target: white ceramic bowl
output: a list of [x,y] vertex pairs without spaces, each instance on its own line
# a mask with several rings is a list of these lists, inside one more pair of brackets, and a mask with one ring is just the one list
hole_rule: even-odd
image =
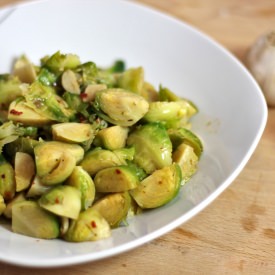
[[200,112],[193,121],[193,130],[203,139],[205,150],[196,175],[182,190],[177,198],[165,206],[135,217],[129,221],[129,226],[113,230],[112,237],[102,241],[87,243],[68,243],[61,240],[39,240],[12,233],[9,227],[2,223],[0,227],[0,261],[26,266],[45,267],[62,266],[86,262],[109,257],[136,247],[164,234],[180,225],[195,215],[216,198],[236,177],[246,164],[258,143],[266,123],[267,111],[265,101],[259,88],[249,73],[231,54],[215,42],[188,25],[148,8],[136,4],[130,1],[92,0],[53,0],[26,4],[8,8],[0,12],[0,74],[9,71],[14,58],[24,53],[33,61],[38,62],[40,57],[60,50],[64,53],[77,53],[83,61],[92,60],[102,66],[109,65],[117,58],[125,59],[128,67],[141,65],[145,68],[146,79],[156,85],[163,84],[182,96],[190,99],[198,105]]

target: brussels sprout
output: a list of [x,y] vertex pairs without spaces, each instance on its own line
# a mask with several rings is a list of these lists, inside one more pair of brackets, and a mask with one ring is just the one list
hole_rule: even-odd
[[68,144],[60,142],[51,141],[42,143],[36,146],[34,150],[37,174],[45,185],[59,184],[66,180],[72,172],[76,164],[83,158],[84,152],[83,148],[81,146],[74,144]]
[[105,196],[97,201],[92,207],[92,208],[96,210],[106,219],[109,224],[111,228],[115,228],[119,226],[122,221],[126,218],[131,206],[131,198],[128,192],[122,192],[124,193],[120,193],[110,194]]
[[65,101],[68,105],[68,107],[78,113],[79,113],[86,118],[88,118],[90,114],[88,111],[89,104],[83,101],[80,95],[69,93],[71,92],[65,92],[63,95],[64,102]]
[[2,152],[4,145],[14,142],[18,137],[23,135],[23,130],[15,125],[14,125],[12,121],[8,121],[10,122],[6,122],[0,126],[0,153]]
[[130,134],[127,140],[127,144],[134,147],[136,152],[134,158],[134,162],[139,166],[145,170],[145,172],[149,174],[156,170],[172,164],[172,145],[166,130],[162,124],[156,123],[149,123],[137,128]]
[[199,159],[203,151],[203,145],[199,137],[191,131],[185,128],[179,128],[177,129],[169,129],[168,132],[170,139],[173,145],[173,150],[175,150],[180,144],[184,143],[194,148],[194,151],[196,155],[197,155]]
[[0,193],[4,198],[5,201],[11,200],[14,196],[15,194],[15,190],[16,186],[15,183],[15,179],[14,170],[11,164],[5,160],[5,158],[0,153]]
[[61,80],[62,86],[64,90],[74,94],[80,94],[80,85],[79,85],[77,77],[75,73],[71,70],[67,70],[63,72]]
[[10,75],[0,75],[0,108],[1,110],[8,109],[9,104],[18,97],[21,96],[22,96],[22,91],[20,87],[21,83],[17,77],[14,77]]
[[136,188],[139,182],[138,178],[135,172],[136,172],[132,167],[121,165],[122,166],[118,166],[106,168],[99,171],[95,176],[94,181],[95,187],[97,192],[109,193],[110,192],[123,192]]
[[181,168],[182,173],[183,183],[186,183],[192,176],[197,170],[198,161],[198,157],[194,152],[194,148],[184,143],[182,143],[182,144],[178,146],[176,150],[173,153],[172,158],[173,156],[173,161],[179,164]]
[[20,80],[22,82],[27,83],[31,83],[35,80],[37,76],[36,72],[35,67],[28,59],[25,55],[23,55],[18,59],[17,59],[14,65],[13,70],[13,75],[17,76]]
[[8,203],[7,201],[6,207],[3,213],[6,218],[11,219],[12,217],[12,209],[13,205],[19,202],[26,201],[26,200],[25,196],[23,192],[19,192],[21,193],[17,193]]
[[65,185],[61,185],[55,187],[48,192],[42,195],[38,202],[41,207],[59,216],[66,217],[73,219],[77,219],[81,209],[81,195],[80,191],[76,188],[72,186]]
[[99,171],[105,168],[123,164],[126,164],[126,162],[118,157],[115,153],[109,150],[101,149],[102,148],[97,148],[87,152],[87,153],[84,158],[80,164],[84,170],[85,170],[92,176],[93,176]]
[[125,62],[122,60],[116,60],[113,65],[109,68],[108,67],[107,71],[112,74],[116,73],[120,73],[125,71]]
[[95,198],[95,188],[93,180],[89,174],[80,166],[76,166],[73,171],[72,173],[67,180],[65,184],[76,187],[81,193],[81,210],[85,210],[92,205],[93,202]]
[[53,186],[43,184],[41,178],[39,178],[36,174],[33,180],[32,179],[31,185],[26,194],[27,199],[28,198],[39,197],[44,194],[48,192],[49,190],[53,188]]
[[143,97],[137,94],[121,89],[107,89],[96,94],[94,105],[95,110],[100,117],[113,124],[123,126],[132,126],[144,116],[148,110],[149,104]]
[[79,145],[75,144],[71,144],[55,141],[50,141],[46,142],[42,142],[35,146],[34,150],[36,167],[38,176],[43,177],[47,175],[53,171],[58,165],[64,165],[60,163],[62,155],[64,158],[64,152],[67,152],[66,158],[71,159],[68,155],[69,154],[74,157],[75,161],[72,160],[72,162],[77,164],[83,159],[84,153],[83,148]]
[[75,158],[70,152],[64,151],[61,155],[56,167],[47,174],[43,176],[41,176],[41,181],[46,185],[55,185],[64,182],[71,174],[76,164],[76,162]]
[[78,219],[71,222],[70,226],[63,238],[67,241],[72,242],[77,242],[94,241],[110,237],[111,233],[110,227],[108,223],[99,213],[99,212],[89,207],[88,209],[80,213]]
[[152,102],[157,101],[159,100],[158,96],[158,92],[156,90],[153,85],[147,82],[144,82],[143,85],[142,89],[141,94],[148,102]]
[[144,71],[142,67],[137,67],[139,68],[131,68],[127,70],[120,75],[118,79],[118,87],[125,89],[140,95],[142,94],[142,92],[144,81]]
[[80,74],[82,85],[85,86],[90,84],[94,84],[96,82],[96,78],[98,74],[98,70],[95,63],[93,62],[87,62],[80,65],[75,69],[76,73]]
[[3,197],[0,193],[0,216],[1,216],[6,208],[6,205]]
[[119,149],[125,147],[126,143],[126,140],[128,136],[129,128],[120,126],[116,125],[100,130],[95,137],[93,144],[98,147],[102,147],[106,149],[112,150]]
[[197,107],[192,101],[184,99],[179,97],[170,90],[167,88],[160,86],[159,93],[159,100],[162,101],[173,102],[178,101],[182,103],[182,105],[185,105],[186,113],[187,117],[190,117],[194,115],[198,112],[198,108]]
[[22,201],[24,202],[19,202],[13,205],[12,210],[12,231],[17,233],[36,238],[49,239],[53,239],[59,237],[59,225],[58,218],[54,215],[46,211],[39,206],[37,202],[33,201]]
[[14,165],[15,176],[16,188],[16,192],[19,192],[26,189],[30,186],[32,178],[34,177],[35,173],[35,164],[33,159],[32,156],[26,153],[22,152],[17,152],[15,156],[15,167]]
[[52,131],[53,139],[58,141],[62,141],[72,143],[81,143],[89,141],[89,139],[91,143],[94,137],[94,132],[90,124],[89,124],[69,122],[67,123],[61,123],[52,125]]
[[46,86],[56,85],[56,84],[58,77],[57,75],[56,75],[46,68],[41,68],[37,77],[37,80],[42,84]]
[[171,102],[159,101],[155,101],[157,102],[150,102],[148,111],[143,118],[145,121],[150,122],[161,122],[166,123],[170,121],[179,120],[180,120],[184,118],[187,120],[189,117],[188,110],[186,106],[185,102],[181,101]]
[[45,58],[42,62],[44,61],[44,64],[42,66],[48,69],[54,73],[58,75],[62,73],[64,70],[71,69],[75,69],[80,65],[80,61],[78,56],[73,54],[62,54],[58,51],[51,56],[46,59],[45,61]]
[[34,152],[34,147],[40,143],[40,142],[34,139],[27,137],[19,137],[14,141],[6,145],[5,146],[5,155],[12,159],[15,157],[16,152],[23,152],[29,154],[33,156]]
[[25,125],[40,126],[50,124],[52,121],[52,119],[42,114],[31,108],[27,105],[27,102],[21,99],[19,99],[12,102],[9,107],[8,115],[8,119],[12,121],[22,123]]
[[75,111],[69,108],[65,101],[55,93],[55,91],[52,87],[43,85],[39,82],[34,82],[29,86],[28,91],[24,95],[26,101],[25,105],[32,109],[39,114],[51,120],[62,122],[67,122],[74,117]]
[[120,161],[121,164],[125,164],[128,161],[132,161],[134,158],[135,152],[135,148],[133,147],[126,147],[122,148],[113,150],[113,153],[117,156]]
[[155,208],[163,205],[167,203],[173,199],[177,195],[180,188],[181,182],[181,170],[178,164],[173,164],[165,167],[161,169],[155,171],[141,182],[136,189],[130,191],[130,194],[141,208]]

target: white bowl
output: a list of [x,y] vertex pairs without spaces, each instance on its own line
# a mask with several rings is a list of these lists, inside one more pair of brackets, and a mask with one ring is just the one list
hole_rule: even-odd
[[7,225],[0,226],[0,261],[25,266],[44,267],[63,266],[102,259],[134,248],[166,233],[180,225],[195,215],[216,198],[239,174],[256,148],[265,126],[267,118],[267,109],[263,95],[254,80],[244,67],[228,52],[214,41],[188,25],[153,10],[129,1],[95,0],[52,1],[54,0],[19,5],[0,11],[0,74],[9,71],[14,58],[24,53],[33,61],[38,63],[40,57],[60,50],[64,53],[77,53],[83,61],[92,60],[102,66],[109,65],[116,59],[121,58],[125,60],[128,66],[144,66],[146,79],[156,85],[163,84],[182,96],[190,99],[198,105],[200,112],[193,121],[193,130],[202,138],[205,148],[197,173],[189,183],[183,188],[176,199],[163,207],[145,213],[129,220],[129,226],[113,230],[112,238],[90,243],[70,243],[60,240],[39,240],[12,233]]

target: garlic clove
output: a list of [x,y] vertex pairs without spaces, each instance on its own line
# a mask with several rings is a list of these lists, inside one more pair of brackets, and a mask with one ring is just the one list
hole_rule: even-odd
[[247,68],[248,68],[260,86],[266,99],[267,103],[270,107],[275,107],[275,30],[264,35],[260,36],[247,52],[246,60],[245,60]]

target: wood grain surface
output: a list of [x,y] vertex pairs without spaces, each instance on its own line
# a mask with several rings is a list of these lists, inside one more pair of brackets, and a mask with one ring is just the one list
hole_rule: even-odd
[[[53,275],[120,274],[275,274],[275,109],[269,109],[269,116],[267,125],[261,140],[255,152],[244,169],[232,185],[209,206],[193,219],[167,234],[149,243],[129,252],[101,261],[63,268],[53,269],[37,269],[23,268],[0,263],[0,275],[22,275],[33,274]],[[242,61],[248,48],[259,35],[275,28],[275,1],[269,0],[139,0],[139,2],[157,9],[191,24],[215,39],[227,48]],[[17,2],[13,0],[0,0],[0,6]],[[0,37],[0,42],[3,43],[4,39]]]

